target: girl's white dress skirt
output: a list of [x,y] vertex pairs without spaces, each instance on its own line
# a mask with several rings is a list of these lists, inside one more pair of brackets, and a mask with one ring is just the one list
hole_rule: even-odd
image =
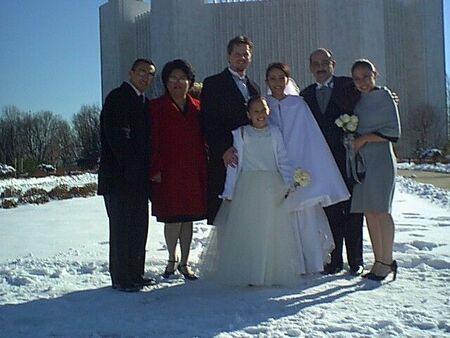
[[201,275],[208,279],[213,279],[223,284],[229,285],[278,286],[293,286],[299,284],[300,274],[305,271],[300,257],[298,236],[292,224],[291,214],[287,209],[284,196],[287,188],[278,172],[274,171],[242,171],[237,181],[233,201],[223,201],[215,220],[215,226],[211,231],[208,247],[202,255],[200,265]]

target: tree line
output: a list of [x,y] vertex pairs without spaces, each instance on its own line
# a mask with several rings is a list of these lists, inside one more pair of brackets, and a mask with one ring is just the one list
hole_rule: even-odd
[[14,105],[9,105],[2,108],[0,116],[0,162],[14,167],[20,172],[31,172],[40,164],[50,164],[56,167],[70,169],[78,166],[87,167],[96,162],[100,154],[100,107],[96,105],[82,105],[80,111],[74,114],[70,123],[59,115],[50,111],[41,111],[34,113],[22,111]]

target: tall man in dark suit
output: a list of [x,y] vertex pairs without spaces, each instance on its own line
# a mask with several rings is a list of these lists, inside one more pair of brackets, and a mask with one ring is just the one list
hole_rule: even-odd
[[[354,86],[353,81],[350,77],[338,77],[334,76],[335,61],[330,50],[321,48],[313,52],[310,56],[310,69],[317,82],[304,89],[301,93],[310,108],[324,135],[350,192],[352,191],[353,182],[347,178],[345,159],[346,154],[343,142],[343,130],[335,125],[335,120],[342,114],[346,113],[351,114],[355,105],[359,98],[359,93]],[[333,274],[342,270],[343,266],[342,252],[344,239],[346,247],[348,263],[350,267],[350,273],[354,275],[360,275],[363,270],[362,243],[362,230],[363,214],[350,213],[350,201],[346,201],[325,208],[336,246],[331,255],[331,263],[325,266],[324,273]]]
[[246,70],[251,62],[253,45],[249,38],[242,36],[238,36],[229,41],[227,48],[229,67],[220,73],[204,79],[201,97],[201,106],[205,132],[208,145],[208,152],[209,156],[208,167],[208,223],[212,224],[222,201],[217,196],[222,193],[224,185],[227,165],[236,165],[238,160],[233,144],[233,140],[231,131],[249,122],[246,113],[246,103],[251,96],[259,94],[259,87],[246,76]]
[[152,279],[144,278],[145,250],[148,231],[149,167],[150,145],[150,127],[148,109],[148,101],[145,97],[144,92],[148,86],[152,83],[156,69],[152,61],[144,59],[138,59],[133,64],[129,72],[129,82],[123,82],[121,86],[111,91],[105,100],[100,118],[101,130],[101,156],[98,177],[98,194],[103,195],[109,220],[110,238],[110,251],[109,256],[110,272],[113,288],[121,291],[134,292],[154,283]]

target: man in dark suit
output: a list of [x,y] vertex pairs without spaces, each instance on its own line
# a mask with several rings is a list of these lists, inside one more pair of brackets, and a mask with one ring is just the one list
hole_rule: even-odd
[[[345,160],[346,154],[343,142],[343,130],[335,125],[335,120],[342,114],[346,113],[351,114],[360,94],[356,89],[351,78],[334,76],[335,61],[330,50],[321,48],[313,52],[310,56],[310,69],[317,82],[304,89],[301,93],[311,110],[332,152],[349,191],[352,192],[353,182],[347,177]],[[362,229],[363,215],[359,213],[350,213],[350,201],[346,201],[325,208],[335,242],[335,249],[331,255],[331,263],[325,266],[324,273],[329,274],[335,274],[343,269],[343,262],[342,253],[344,238],[347,252],[347,258],[351,274],[360,275],[363,271],[362,242]]]
[[133,64],[129,72],[129,82],[123,82],[121,86],[111,91],[105,100],[100,118],[101,130],[101,156],[98,177],[98,194],[103,195],[109,220],[110,240],[109,266],[113,288],[121,291],[134,292],[139,291],[144,286],[154,284],[154,279],[144,278],[145,250],[148,231],[149,167],[150,145],[150,128],[148,108],[148,101],[145,97],[144,92],[148,86],[152,83],[156,69],[152,61],[144,59],[138,59]]
[[236,166],[238,159],[233,144],[233,140],[231,131],[249,122],[246,113],[246,103],[250,97],[259,94],[259,87],[246,76],[246,70],[251,62],[253,44],[246,36],[238,36],[229,41],[227,49],[229,67],[220,73],[204,79],[201,97],[201,107],[205,134],[208,146],[208,153],[209,157],[208,164],[208,223],[212,224],[222,201],[217,196],[222,193],[224,185],[227,165]]

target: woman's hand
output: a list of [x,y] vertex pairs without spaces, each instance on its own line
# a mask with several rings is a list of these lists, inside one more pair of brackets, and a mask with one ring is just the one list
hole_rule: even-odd
[[238,163],[238,158],[236,153],[236,149],[232,146],[226,150],[222,157],[224,162],[225,167],[227,167],[229,165],[232,167],[236,167],[236,166]]
[[361,136],[354,139],[352,144],[353,150],[355,154],[359,152],[359,151],[367,142],[366,138],[363,136]]
[[161,183],[161,172],[159,172],[151,178],[151,181],[158,183]]

